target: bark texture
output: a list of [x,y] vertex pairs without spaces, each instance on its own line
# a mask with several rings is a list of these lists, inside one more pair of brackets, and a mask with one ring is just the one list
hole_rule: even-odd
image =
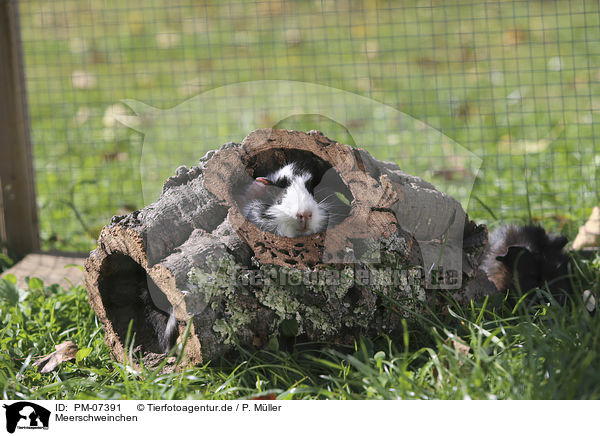
[[[487,241],[487,229],[470,221],[458,202],[421,179],[402,172],[396,164],[376,160],[365,151],[337,143],[316,131],[304,132],[266,129],[254,131],[240,144],[229,143],[203,157],[195,168],[180,167],[165,183],[158,201],[127,216],[115,216],[99,235],[98,248],[91,253],[85,264],[85,281],[90,302],[106,331],[107,342],[117,358],[122,359],[130,321],[136,342],[150,363],[161,352],[159,345],[171,309],[176,314],[180,335],[190,323],[190,334],[185,346],[186,357],[192,364],[215,359],[232,348],[235,341],[262,347],[284,337],[300,336],[308,340],[350,343],[361,334],[395,334],[404,319],[425,305],[435,304],[440,292],[449,292],[462,302],[496,291],[478,267]],[[258,175],[263,175],[287,162],[305,159],[316,161],[324,183],[348,201],[348,214],[324,232],[291,239],[262,231],[244,217],[239,206],[245,187]]]

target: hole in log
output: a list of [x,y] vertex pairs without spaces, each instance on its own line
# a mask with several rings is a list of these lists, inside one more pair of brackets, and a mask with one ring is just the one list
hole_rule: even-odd
[[[177,337],[165,338],[165,331],[172,306],[165,295],[148,275],[140,265],[124,254],[117,253],[109,255],[102,264],[99,276],[98,287],[106,314],[121,343],[125,345],[130,321],[132,321],[132,335],[135,334],[135,345],[141,347],[143,352],[164,353],[175,343]],[[173,335],[177,334],[176,329]]]
[[353,308],[358,306],[361,299],[362,294],[360,290],[355,286],[351,287],[353,288],[350,288],[347,294],[350,304]]
[[[298,149],[289,149],[273,148],[246,158],[246,167],[230,174],[231,197],[235,199],[237,208],[242,212],[244,202],[247,198],[248,182],[258,177],[263,177],[271,174],[286,164],[295,162],[302,163],[309,163],[316,173],[314,183],[314,198],[319,203],[327,204],[329,219],[327,228],[329,229],[339,224],[350,215],[351,205],[354,199],[350,191],[336,170],[327,162],[309,151]],[[245,172],[251,178],[243,177],[241,171]]]
[[302,149],[287,149],[274,148],[258,153],[248,158],[246,164],[246,170],[252,178],[266,175],[275,171],[288,163],[297,162],[310,162],[316,169],[318,178],[317,183],[326,171],[331,169],[331,165],[327,162],[310,152]]

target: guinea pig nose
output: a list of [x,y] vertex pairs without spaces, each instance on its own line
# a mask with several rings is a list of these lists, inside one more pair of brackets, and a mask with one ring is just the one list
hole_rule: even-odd
[[300,219],[304,219],[308,220],[308,219],[312,218],[312,212],[310,211],[305,211],[303,212],[298,212],[297,214],[297,218]]
[[297,218],[299,222],[302,229],[302,230],[306,230],[308,227],[308,222],[309,224],[311,217],[312,219],[312,212],[310,211],[305,211],[303,212],[298,212],[297,214]]

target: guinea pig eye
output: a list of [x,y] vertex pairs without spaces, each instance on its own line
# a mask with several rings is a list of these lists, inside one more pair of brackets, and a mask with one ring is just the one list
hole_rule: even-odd
[[278,178],[277,180],[272,182],[272,186],[273,185],[279,188],[284,189],[290,186],[291,182],[289,178],[285,176]]

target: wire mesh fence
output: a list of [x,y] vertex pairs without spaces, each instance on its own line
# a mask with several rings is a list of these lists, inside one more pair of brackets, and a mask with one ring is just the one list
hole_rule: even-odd
[[[462,201],[471,216],[478,221],[540,221],[550,227],[572,233],[598,201],[600,150],[597,142],[600,111],[600,8],[597,1],[576,0],[438,1],[192,1],[135,1],[23,0],[19,2],[43,248],[90,250],[101,228],[111,216],[143,207],[160,188],[160,182],[180,165],[190,165],[226,140],[239,141],[253,129],[271,127],[320,130],[333,139],[366,148],[378,158],[397,161],[403,169],[441,186],[471,181]],[[324,99],[326,88],[371,99],[373,105],[343,98]],[[378,105],[402,114],[402,123],[384,122]],[[440,141],[432,145],[423,129],[441,132]],[[456,151],[458,146],[482,160],[477,165]],[[374,133],[368,141],[353,132]],[[444,166],[430,164],[435,156]],[[235,114],[236,128],[231,125],[231,114]]]

